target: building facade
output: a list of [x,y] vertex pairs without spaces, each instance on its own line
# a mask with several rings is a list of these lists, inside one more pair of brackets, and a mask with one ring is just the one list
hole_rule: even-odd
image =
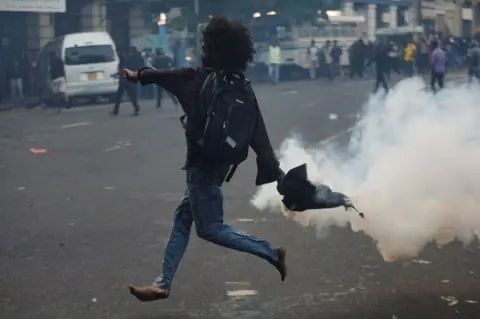
[[99,31],[106,30],[110,33],[119,47],[123,49],[130,45],[131,40],[143,34],[151,33],[152,22],[148,12],[148,3],[144,1],[103,0],[0,0],[0,56],[17,56],[21,54],[36,55],[44,45],[56,37],[69,33],[89,31]]
[[[472,10],[473,32],[476,34],[480,35],[480,0],[475,0],[473,1],[472,2]],[[478,37],[477,41],[478,39],[480,42],[480,36],[476,36]]]
[[5,0],[0,3],[0,34],[2,45],[2,51],[14,55],[27,53],[32,54],[38,53],[43,46],[55,37],[68,33],[89,30],[105,30],[105,5],[99,0],[90,1],[82,0],[44,0],[40,1],[34,0]]
[[414,25],[419,23],[424,26],[427,32],[441,32],[451,34],[457,36],[470,36],[474,29],[472,21],[476,20],[480,25],[480,0],[477,0],[477,15],[474,14],[476,8],[463,8],[463,4],[457,1],[447,0],[347,0],[344,4],[344,12],[363,15],[367,21],[367,26],[366,35],[372,41],[375,37],[375,29],[383,27],[398,27],[408,25]]

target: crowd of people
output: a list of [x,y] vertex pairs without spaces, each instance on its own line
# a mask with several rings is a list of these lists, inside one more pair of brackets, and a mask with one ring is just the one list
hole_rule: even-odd
[[[382,49],[387,54],[381,67],[387,80],[393,72],[408,77],[418,74],[432,73],[432,61],[431,57],[436,45],[446,53],[446,70],[451,71],[467,68],[470,78],[479,77],[480,72],[476,60],[478,50],[478,41],[467,38],[444,37],[440,35],[431,35],[422,37],[416,41],[406,36],[383,42]],[[363,78],[373,79],[377,77],[378,57],[376,57],[378,44],[361,38],[347,48],[343,47],[336,41],[327,41],[320,46],[313,39],[307,49],[306,55],[309,65],[309,75],[312,80],[323,78],[333,81],[336,77]],[[35,62],[23,54],[17,57],[5,58],[0,59],[0,103],[12,100],[21,100],[28,96],[35,96],[34,74]],[[118,52],[122,65],[134,68],[141,66],[152,66],[156,68],[168,68],[185,66],[185,58],[180,57],[174,45],[172,49],[173,58],[169,58],[162,49],[146,49],[141,52],[133,47],[123,52]],[[139,109],[138,100],[155,99],[159,108],[164,95],[162,90],[149,86],[134,88],[121,84],[115,102],[114,113],[118,112],[118,104],[125,90],[137,110]],[[280,82],[282,70],[282,50],[279,41],[273,41],[268,48],[268,75],[272,82],[276,84]],[[341,62],[343,54],[348,54],[348,67],[343,66]]]
[[34,62],[28,58],[27,54],[21,53],[20,55],[16,56],[9,54],[0,54],[0,103],[10,100],[23,99],[27,96],[31,96],[34,94],[33,77]]
[[[337,41],[327,41],[319,47],[313,38],[306,53],[309,69],[310,79],[315,80],[322,77],[332,81],[338,76],[347,76],[351,78],[378,78],[378,67],[385,79],[389,79],[392,72],[408,77],[418,74],[432,73],[432,55],[435,48],[440,48],[446,54],[446,68],[450,71],[467,68],[470,75],[478,75],[475,57],[471,52],[475,52],[478,45],[477,41],[467,38],[442,37],[438,35],[428,35],[414,41],[412,36],[399,37],[395,40],[366,41],[360,38],[347,48],[340,46]],[[278,84],[280,79],[282,55],[281,47],[277,41],[272,41],[268,51],[268,73],[273,83]],[[346,70],[341,64],[342,54],[348,54],[348,67]],[[384,53],[385,57],[379,58],[379,52]],[[383,78],[380,84],[384,83]]]

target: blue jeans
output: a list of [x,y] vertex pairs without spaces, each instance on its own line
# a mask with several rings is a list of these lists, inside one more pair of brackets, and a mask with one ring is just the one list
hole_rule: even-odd
[[218,245],[228,248],[258,256],[275,266],[278,262],[277,252],[267,241],[235,230],[231,226],[224,224],[223,213],[223,197],[221,189],[213,175],[199,168],[188,168],[187,173],[187,188],[184,196],[176,210],[171,234],[164,253],[163,272],[154,282],[157,287],[170,289],[173,278],[187,247],[192,226],[194,222],[197,235],[201,238]]
[[365,70],[367,74],[367,76],[371,77],[375,77],[376,69],[376,65],[375,63],[371,63],[371,64],[366,63],[365,68]]
[[269,75],[274,84],[278,84],[279,83],[280,69],[280,65],[278,64],[270,64],[269,63],[268,68]]

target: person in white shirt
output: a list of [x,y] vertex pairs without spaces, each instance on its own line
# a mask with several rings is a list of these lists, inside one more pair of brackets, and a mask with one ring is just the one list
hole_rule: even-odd
[[309,64],[310,74],[310,78],[314,81],[317,77],[318,59],[319,49],[316,45],[316,41],[312,39],[310,45],[307,50],[307,59]]

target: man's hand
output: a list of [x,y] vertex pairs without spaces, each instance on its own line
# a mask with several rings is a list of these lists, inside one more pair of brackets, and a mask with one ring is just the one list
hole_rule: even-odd
[[135,83],[139,82],[138,81],[138,71],[133,71],[129,69],[124,69],[124,77],[127,81]]

